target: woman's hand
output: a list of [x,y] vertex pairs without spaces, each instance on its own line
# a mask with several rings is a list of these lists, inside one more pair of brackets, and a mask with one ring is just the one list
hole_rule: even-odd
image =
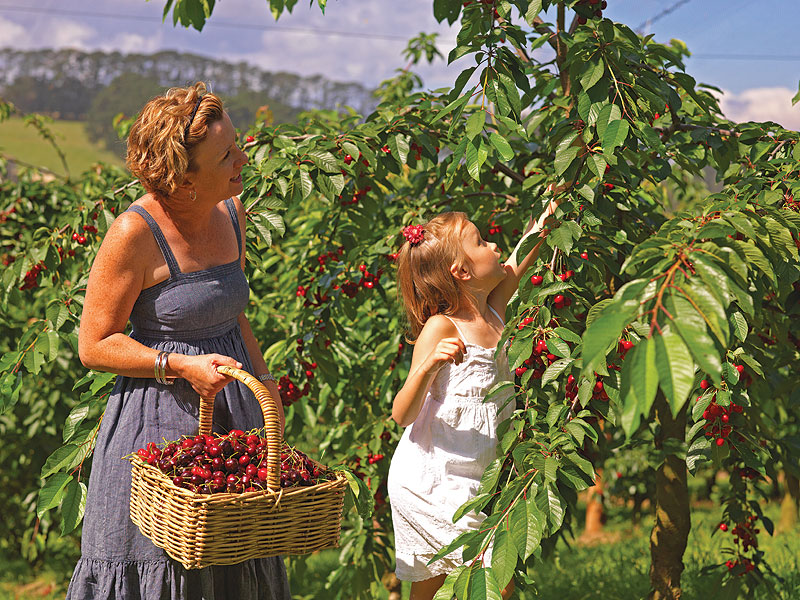
[[450,337],[442,339],[428,356],[425,361],[425,369],[428,373],[435,374],[447,363],[460,364],[463,360],[466,350],[464,342],[459,337]]
[[174,371],[189,382],[193,389],[203,398],[213,398],[226,385],[231,382],[233,378],[222,374],[217,371],[216,366],[224,365],[242,369],[242,364],[230,357],[218,354],[208,354],[192,356],[171,354],[169,360]]

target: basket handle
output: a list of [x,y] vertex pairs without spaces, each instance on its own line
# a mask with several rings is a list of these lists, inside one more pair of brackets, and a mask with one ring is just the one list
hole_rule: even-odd
[[[275,403],[269,391],[259,380],[246,371],[225,365],[218,365],[216,370],[222,374],[227,375],[245,384],[254,394],[260,406],[265,423],[268,455],[267,460],[268,477],[267,486],[269,491],[280,492],[280,457],[282,437],[279,414]],[[212,432],[214,398],[200,398],[200,408],[199,431],[200,435],[207,435]]]

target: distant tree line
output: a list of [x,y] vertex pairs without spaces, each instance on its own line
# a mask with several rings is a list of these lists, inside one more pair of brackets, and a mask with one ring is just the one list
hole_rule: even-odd
[[150,98],[168,87],[201,80],[210,83],[213,91],[221,95],[235,124],[246,128],[257,118],[279,123],[292,121],[303,110],[351,106],[363,114],[370,112],[375,103],[371,91],[357,83],[334,82],[321,76],[305,77],[290,73],[271,73],[245,63],[228,63],[190,54],[167,51],[150,55],[95,52],[89,53],[71,49],[24,51],[1,49],[0,54],[0,96],[26,112],[36,112],[62,119],[85,121],[89,138],[120,154],[125,150],[111,122],[119,112],[131,117]]

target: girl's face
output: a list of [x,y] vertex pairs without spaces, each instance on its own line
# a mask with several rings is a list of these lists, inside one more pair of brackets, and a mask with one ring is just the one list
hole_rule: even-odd
[[465,252],[471,264],[464,267],[469,271],[470,278],[469,282],[474,286],[489,290],[494,289],[498,283],[506,277],[506,273],[500,260],[500,252],[496,243],[483,240],[477,227],[471,222],[467,222],[462,231],[462,244]]
[[242,168],[247,161],[247,155],[239,149],[236,143],[235,130],[228,115],[224,113],[223,118],[210,124],[206,138],[196,146],[194,154],[194,170],[187,174],[187,179],[191,181],[198,196],[203,196],[217,202],[239,194],[243,191],[241,172]]

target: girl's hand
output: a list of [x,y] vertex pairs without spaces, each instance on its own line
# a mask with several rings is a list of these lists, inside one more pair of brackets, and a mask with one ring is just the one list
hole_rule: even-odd
[[460,364],[463,360],[466,349],[464,342],[459,337],[451,337],[447,338],[443,338],[425,360],[426,370],[432,374],[436,374],[446,363]]
[[175,370],[188,381],[194,390],[203,398],[213,398],[226,385],[234,379],[217,371],[216,366],[224,365],[242,369],[242,364],[230,357],[218,354],[195,355],[197,356],[179,355],[170,355],[170,359],[176,359],[180,356],[180,360],[176,360]]

